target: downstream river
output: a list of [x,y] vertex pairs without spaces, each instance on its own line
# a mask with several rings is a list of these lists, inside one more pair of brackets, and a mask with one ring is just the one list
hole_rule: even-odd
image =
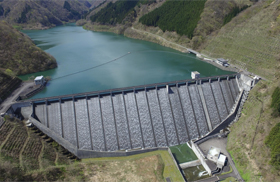
[[212,65],[199,60],[193,55],[184,53],[150,42],[128,38],[121,35],[110,33],[89,31],[73,24],[69,24],[46,30],[36,30],[22,31],[26,34],[34,41],[37,46],[54,56],[58,63],[58,67],[52,70],[21,76],[21,79],[26,80],[32,76],[42,75],[51,77],[52,81],[49,82],[44,90],[32,98],[38,98],[93,91],[132,86],[155,83],[187,79],[191,79],[191,71],[196,71],[200,72],[202,77],[228,74],[233,72],[224,71]]

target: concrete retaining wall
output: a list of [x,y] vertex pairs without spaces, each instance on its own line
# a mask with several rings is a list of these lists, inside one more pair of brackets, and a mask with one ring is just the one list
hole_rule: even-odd
[[196,155],[200,161],[203,166],[210,176],[212,176],[211,170],[207,164],[205,160],[205,156],[203,154],[200,150],[198,146],[192,141],[191,142],[191,146],[193,151]]
[[134,155],[143,153],[155,151],[160,150],[168,150],[168,148],[149,148],[151,149],[146,149],[140,150],[142,149],[130,151],[124,152],[126,151],[112,152],[100,152],[88,150],[82,150],[78,149],[77,152],[77,156],[82,159],[85,158],[91,158],[108,157],[121,157]]
[[56,134],[56,133],[51,130],[44,125],[42,124],[32,117],[29,118],[29,119],[31,123],[32,123],[40,130],[54,140],[65,148],[70,152],[74,154],[79,157],[77,154],[78,154],[77,148],[69,142]]
[[188,162],[184,163],[181,163],[180,166],[182,169],[186,169],[187,168],[196,166],[201,165],[201,161],[200,160],[197,160]]
[[219,133],[220,131],[221,130],[225,128],[230,125],[230,124],[235,118],[239,108],[244,92],[243,90],[239,93],[238,98],[233,107],[231,112],[225,120],[221,122],[221,123],[205,136],[195,141],[195,143],[199,144],[200,143],[209,139],[210,139],[209,137],[213,138],[211,136],[215,137],[214,135]]

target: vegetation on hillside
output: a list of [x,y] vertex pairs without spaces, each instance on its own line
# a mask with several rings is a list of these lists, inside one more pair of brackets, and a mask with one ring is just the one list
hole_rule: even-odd
[[204,8],[204,3],[205,5],[206,0],[196,1],[192,1],[187,0],[183,1],[169,1],[165,2],[162,6],[147,14],[143,16],[139,19],[139,22],[148,26],[160,27],[163,31],[175,31],[180,35],[186,35],[190,38],[194,37],[193,36],[193,33],[196,27],[199,20],[200,20],[200,16]]
[[57,65],[55,58],[43,51],[34,44],[30,38],[22,33],[11,26],[4,22],[0,22],[0,60],[1,58],[0,64],[0,68],[8,69],[12,71],[14,75],[18,75],[36,72],[43,71],[49,69],[55,68]]
[[278,116],[280,115],[280,88],[278,87],[277,86],[272,95],[272,100],[271,107],[273,108],[273,112],[272,115],[277,117]]
[[277,171],[278,170],[280,169],[280,123],[277,123],[271,130],[269,134],[266,138],[265,140],[265,144],[271,149],[271,157],[270,164],[271,164],[276,167]]
[[44,0],[36,1],[18,1],[2,0],[0,3],[0,19],[7,21],[10,24],[20,26],[26,29],[36,29],[49,28],[54,26],[61,25],[65,22],[69,22],[79,20],[83,14],[89,11],[89,9],[93,3],[96,4],[96,2],[84,0],[74,1],[70,0],[60,1],[42,1]]
[[118,23],[120,24],[129,13],[134,14],[134,8],[138,2],[138,0],[132,1],[126,0],[124,1],[118,1],[114,3],[110,2],[107,6],[99,11],[99,12],[92,16],[90,18],[92,22],[98,22],[102,24],[116,25]]
[[[21,80],[13,75],[12,74],[11,70],[7,69],[5,72],[7,73],[8,71],[8,74],[6,74],[1,71],[0,72],[0,86],[1,84],[0,91],[0,103],[6,99],[13,91],[13,90],[17,88],[21,82]],[[12,75],[7,75],[10,74]]]
[[235,7],[230,11],[231,12],[227,14],[224,18],[223,25],[227,24],[229,22],[242,11],[248,8],[248,5],[246,5],[240,8],[241,7]]
[[[276,86],[280,84],[279,81],[274,80],[273,82],[263,81],[260,82],[250,91],[249,96],[243,107],[242,114],[238,121],[231,126],[231,132],[228,139],[227,148],[234,160],[236,166],[243,179],[248,182],[269,181],[280,181],[280,170],[274,167],[270,161],[273,160],[272,156],[278,154],[274,153],[279,146],[279,136],[275,144],[273,140],[274,138],[280,135],[273,132],[272,137],[268,137],[271,130],[279,121],[279,117],[276,118],[271,115],[273,108],[271,108],[271,96]],[[266,140],[271,142],[273,146],[272,148],[266,145]],[[274,150],[274,146],[276,150]]]
[[223,57],[230,60],[231,63],[256,74],[264,77],[267,79],[272,79],[279,77],[280,43],[280,18],[276,18],[280,15],[278,8],[280,3],[279,1],[263,1],[255,4],[240,13],[213,35],[208,37],[203,49],[201,52],[213,57]]

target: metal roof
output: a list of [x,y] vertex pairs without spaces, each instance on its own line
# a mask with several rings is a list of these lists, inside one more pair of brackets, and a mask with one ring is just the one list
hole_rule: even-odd
[[33,80],[38,81],[43,79],[43,76],[38,76]]

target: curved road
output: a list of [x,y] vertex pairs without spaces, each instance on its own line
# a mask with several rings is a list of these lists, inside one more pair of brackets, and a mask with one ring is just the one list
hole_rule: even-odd
[[0,108],[0,113],[4,113],[8,110],[10,106],[16,102],[16,100],[23,91],[28,89],[30,87],[34,85],[34,82],[22,82],[20,86],[15,90],[14,90],[12,94],[1,103]]

